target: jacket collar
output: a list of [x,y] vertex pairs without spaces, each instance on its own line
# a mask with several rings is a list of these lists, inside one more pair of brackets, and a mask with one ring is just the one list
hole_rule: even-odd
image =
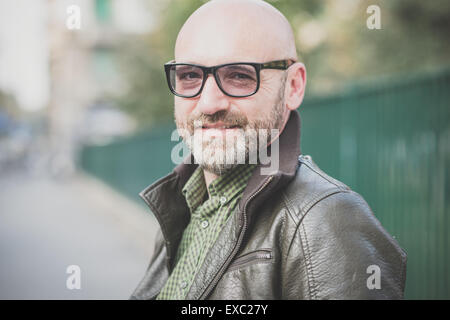
[[[182,193],[183,187],[198,165],[182,163],[174,168],[173,172],[167,176],[160,179],[145,189],[139,194],[147,204],[159,222],[162,232],[166,241],[168,261],[170,266],[174,257],[183,232],[190,220],[189,211],[186,201]],[[258,165],[248,182],[239,205],[240,212],[245,211],[250,221],[256,210],[257,206],[266,200],[270,199],[271,195],[284,186],[295,176],[298,165],[298,158],[301,153],[300,148],[300,117],[297,111],[291,111],[289,119],[284,129],[279,137],[279,165],[278,170],[274,171],[272,175],[261,175],[261,169],[270,165]],[[191,163],[194,163],[191,155],[190,154]]]
[[275,192],[287,184],[295,176],[298,166],[298,158],[301,153],[300,148],[300,116],[296,110],[291,112],[288,122],[279,137],[279,164],[278,169],[269,175],[261,175],[261,169],[270,167],[270,163],[266,165],[259,165],[250,179],[244,192],[239,205],[240,210],[243,211],[246,204],[252,199],[251,205],[247,209],[249,219],[257,205],[266,200]]

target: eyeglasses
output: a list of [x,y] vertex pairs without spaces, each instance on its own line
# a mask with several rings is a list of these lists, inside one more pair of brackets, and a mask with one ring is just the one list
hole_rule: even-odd
[[258,63],[240,62],[224,64],[208,67],[194,64],[169,62],[164,65],[167,81],[170,89],[172,93],[180,97],[191,98],[200,94],[208,77],[209,74],[213,74],[217,84],[221,91],[226,95],[232,97],[247,97],[253,95],[258,91],[260,84],[260,71],[264,69],[271,69],[286,70],[296,61],[292,60],[279,60],[265,63]]

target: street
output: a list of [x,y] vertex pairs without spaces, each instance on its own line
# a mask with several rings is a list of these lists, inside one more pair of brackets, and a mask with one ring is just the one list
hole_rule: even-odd
[[[144,274],[153,250],[153,240],[157,225],[156,220],[148,209],[124,197],[94,178],[78,173],[65,180],[56,180],[46,176],[38,176],[16,170],[1,173],[0,178],[0,299],[128,299],[130,295]],[[67,273],[67,268],[72,265],[79,266],[80,289],[69,289],[66,283],[71,274]]]

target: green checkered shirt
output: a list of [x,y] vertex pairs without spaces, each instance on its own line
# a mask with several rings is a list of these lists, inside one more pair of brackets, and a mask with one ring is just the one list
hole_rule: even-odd
[[198,167],[184,186],[182,191],[185,197],[191,213],[191,218],[190,222],[184,231],[175,259],[176,265],[157,299],[184,299],[191,285],[196,273],[202,264],[207,253],[217,238],[220,232],[241,198],[255,165],[238,165],[236,168],[214,180],[208,187],[210,195],[208,200],[206,187],[202,169]]

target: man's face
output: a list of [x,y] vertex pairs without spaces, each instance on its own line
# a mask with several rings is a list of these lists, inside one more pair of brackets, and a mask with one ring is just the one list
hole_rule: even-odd
[[[262,129],[267,131],[269,140],[271,129],[281,129],[286,111],[284,102],[286,71],[265,69],[260,71],[260,86],[257,93],[249,97],[237,98],[228,96],[221,91],[212,75],[209,76],[200,95],[193,98],[175,97],[175,120],[180,133],[191,150],[197,162],[208,171],[220,175],[236,165],[239,159],[248,159],[249,150],[266,147],[268,141],[258,142],[254,135],[249,135],[250,129],[254,129],[253,133]],[[180,63],[191,63],[207,66],[236,62],[265,62],[285,58],[278,56],[270,57],[265,50],[261,52],[261,46],[247,41],[237,34],[216,28],[204,30],[200,34],[186,35],[191,39],[177,48],[176,61]]]
[[[255,154],[261,148],[265,148],[272,138],[272,129],[280,129],[283,122],[284,108],[284,75],[277,81],[273,81],[271,90],[258,92],[254,96],[243,98],[231,98],[215,91],[220,90],[212,77],[208,81],[211,87],[207,93],[203,90],[200,97],[187,99],[176,97],[175,102],[175,117],[177,126],[180,130],[195,159],[204,169],[216,174],[221,175],[244,159],[247,164],[249,160],[249,154],[252,150]],[[207,98],[212,105],[203,106],[204,95],[214,95]],[[221,105],[225,107],[217,107]]]

